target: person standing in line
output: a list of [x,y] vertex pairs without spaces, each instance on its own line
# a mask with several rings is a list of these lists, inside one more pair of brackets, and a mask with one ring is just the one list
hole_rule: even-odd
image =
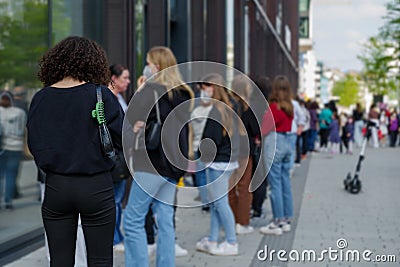
[[389,134],[390,136],[390,147],[394,147],[396,145],[399,128],[399,124],[397,112],[394,110],[393,110],[390,116]]
[[332,114],[333,114],[328,104],[325,104],[323,109],[322,110],[319,115],[320,135],[320,148],[321,152],[327,152],[328,150],[328,140],[330,132],[330,124],[332,120]]
[[343,134],[342,138],[344,145],[346,149],[346,154],[348,154],[352,155],[353,151],[354,133],[354,126],[353,117],[351,116],[349,116],[344,127],[343,128]]
[[[254,219],[262,217],[262,208],[264,200],[266,199],[267,185],[268,184],[267,179],[266,167],[264,165],[264,160],[261,158],[262,142],[261,134],[254,139],[255,148],[254,149],[255,153],[253,155],[253,176],[255,179],[262,180],[262,182],[260,185],[253,193],[252,210],[252,218]],[[267,107],[265,104],[264,100],[256,99],[258,94],[254,94],[254,91],[251,97],[252,108],[255,112],[256,117],[258,122],[262,122],[263,115]],[[267,101],[270,94],[272,90],[272,85],[269,77],[261,76],[256,80],[256,84]],[[258,165],[260,165],[256,171],[255,167]]]
[[[264,115],[262,126],[262,134],[264,137],[265,166],[271,166],[268,176],[268,180],[270,187],[270,199],[273,216],[272,221],[267,225],[260,228],[260,233],[265,234],[280,235],[284,232],[289,232],[291,229],[291,222],[293,215],[293,205],[290,176],[290,170],[291,158],[295,152],[293,149],[290,135],[294,113],[294,109],[292,99],[292,90],[288,79],[284,76],[278,76],[274,79],[270,101],[270,113],[268,110]],[[276,150],[274,145],[273,145],[276,141]]]
[[318,104],[316,101],[312,101],[309,105],[308,109],[310,114],[310,130],[308,144],[308,151],[311,152],[316,152],[315,145],[316,140],[318,133],[318,114],[317,112],[318,108]]
[[380,122],[379,121],[379,110],[376,105],[377,104],[372,104],[370,107],[370,109],[368,115],[368,120],[369,120],[375,124],[371,129],[372,147],[375,148],[379,148],[379,146],[378,131]]
[[252,156],[254,152],[254,139],[261,134],[260,132],[256,117],[249,105],[251,93],[251,86],[248,80],[241,76],[236,76],[233,80],[231,87],[238,106],[238,114],[244,127],[240,127],[239,130],[240,140],[239,167],[234,170],[230,178],[230,190],[228,195],[229,203],[235,217],[237,234],[247,234],[254,231],[253,227],[249,225],[250,221],[250,209],[252,201],[252,194],[249,190],[250,183],[252,178],[253,160]]
[[[147,144],[134,152],[133,161],[134,177],[130,191],[128,203],[125,208],[123,222],[125,234],[125,266],[136,267],[149,266],[148,250],[144,228],[146,216],[151,206],[154,215],[158,231],[157,235],[156,266],[161,267],[170,267],[175,266],[175,235],[173,219],[176,188],[177,183],[187,170],[187,161],[182,162],[174,157],[180,149],[183,158],[188,159],[189,147],[189,128],[187,124],[192,107],[193,91],[182,80],[181,75],[177,67],[177,61],[172,51],[166,47],[158,46],[150,49],[146,58],[147,63],[144,73],[149,71],[154,76],[140,87],[127,111],[126,116],[133,129],[133,134],[139,134],[148,125],[161,120],[162,130],[172,136],[180,136],[176,139],[173,138],[167,142],[162,142],[160,137],[158,146],[149,148]],[[165,120],[175,108],[179,110],[171,115],[175,117],[171,123],[164,124]],[[176,167],[172,164],[182,163],[182,166]]]
[[4,205],[6,209],[13,210],[13,205],[12,201],[15,195],[16,179],[18,173],[24,147],[26,116],[25,111],[19,108],[14,106],[13,96],[11,92],[6,91],[0,94],[0,127],[1,131],[0,150],[0,205],[1,205],[3,190],[3,184],[5,184],[4,197]]
[[299,151],[301,155],[301,160],[305,159],[307,155],[308,149],[308,143],[310,132],[310,123],[311,117],[309,111],[306,106],[306,104],[304,100],[300,100],[299,103],[305,117],[304,128],[303,126],[302,132],[300,138],[301,138],[300,143],[301,145]]
[[[201,144],[199,149],[202,153],[200,160],[204,162],[208,166],[206,170],[208,192],[211,203],[210,216],[210,232],[208,236],[201,239],[196,245],[197,250],[215,255],[226,256],[237,255],[239,252],[239,246],[237,242],[235,230],[235,219],[228,200],[229,180],[233,171],[239,167],[238,161],[239,147],[239,138],[237,124],[233,115],[233,105],[224,86],[224,81],[221,75],[217,74],[210,74],[202,79],[202,89],[204,93],[203,97],[211,99],[212,108],[207,119],[203,134],[202,139],[210,139],[216,147],[216,152],[213,145]],[[226,238],[224,242],[218,244],[218,240],[221,226],[224,229]]]
[[[114,250],[122,252],[124,251],[123,236],[121,230],[122,208],[122,204],[125,192],[126,180],[130,177],[115,177],[113,176],[114,196],[116,208],[116,225],[114,233],[114,239],[113,244],[114,246]],[[113,94],[117,97],[119,103],[124,113],[125,113],[128,107],[122,95],[127,89],[130,82],[130,74],[128,68],[120,64],[115,64],[110,66],[111,81],[109,85],[109,88]]]
[[306,117],[299,103],[296,99],[292,98],[294,99],[291,100],[294,112],[294,117],[292,121],[291,133],[289,134],[290,136],[290,141],[292,145],[292,148],[294,152],[291,159],[290,163],[291,175],[293,175],[295,163],[298,167],[299,166],[301,159],[300,154],[300,147],[299,145],[302,131],[306,122]]
[[332,116],[332,120],[330,124],[329,133],[330,149],[332,154],[338,154],[339,152],[339,148],[341,140],[340,135],[340,120],[339,116],[335,111]]
[[360,103],[358,103],[357,102],[356,107],[353,111],[354,129],[354,140],[357,147],[361,147],[363,138],[362,134],[362,130],[364,123],[364,111],[363,111]]
[[113,237],[116,219],[112,179],[110,172],[114,163],[102,150],[98,120],[93,117],[93,111],[98,106],[96,84],[100,85],[104,108],[104,118],[115,147],[121,149],[121,139],[123,113],[116,98],[107,87],[110,78],[107,58],[104,50],[95,42],[83,37],[71,36],[61,41],[47,52],[40,61],[38,76],[45,86],[33,97],[30,107],[27,125],[28,129],[28,145],[36,163],[46,174],[46,187],[42,210],[42,216],[49,246],[51,267],[74,267],[76,238],[79,214],[81,218],[86,245],[88,266],[113,266]]

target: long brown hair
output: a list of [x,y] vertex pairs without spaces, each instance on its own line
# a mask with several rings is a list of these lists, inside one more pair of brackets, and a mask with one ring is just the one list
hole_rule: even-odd
[[277,103],[278,108],[283,110],[288,116],[292,117],[293,115],[293,105],[291,101],[292,99],[292,91],[289,80],[288,80],[286,76],[281,75],[277,75],[279,76],[276,76],[273,83],[272,90],[271,94],[269,98],[270,102],[274,102]]
[[221,117],[222,123],[225,128],[223,128],[223,134],[225,137],[226,133],[225,127],[228,130],[229,134],[233,134],[233,116],[232,111],[233,107],[226,89],[224,86],[225,84],[223,77],[221,75],[214,73],[216,74],[210,74],[202,78],[202,82],[206,83],[210,83],[214,90],[212,98],[219,101],[213,101],[213,103],[220,113]]

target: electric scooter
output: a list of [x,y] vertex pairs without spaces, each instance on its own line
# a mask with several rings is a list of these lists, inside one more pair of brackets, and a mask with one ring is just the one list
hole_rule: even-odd
[[348,172],[346,179],[344,180],[344,184],[345,190],[353,194],[356,194],[360,192],[362,186],[359,177],[360,172],[361,168],[361,164],[365,157],[365,149],[367,145],[367,143],[371,135],[372,126],[373,127],[377,127],[376,123],[371,121],[367,121],[366,126],[366,131],[365,136],[364,136],[361,150],[358,161],[357,163],[355,173],[353,178],[350,171],[349,174]]

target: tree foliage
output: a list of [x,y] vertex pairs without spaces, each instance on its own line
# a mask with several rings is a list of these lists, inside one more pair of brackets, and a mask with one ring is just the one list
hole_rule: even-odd
[[361,55],[357,56],[363,64],[362,77],[369,89],[369,91],[377,95],[385,95],[396,90],[399,85],[400,71],[400,52],[399,48],[400,44],[400,0],[391,0],[393,1],[386,4],[387,14],[383,17],[385,22],[383,26],[380,28],[380,32],[377,36],[371,37],[368,40],[364,45],[364,48]]
[[359,91],[360,87],[356,77],[352,75],[347,75],[345,78],[336,82],[332,90],[332,94],[339,97],[339,104],[345,107],[349,107],[349,106],[358,102],[359,100]]
[[23,1],[23,10],[22,14],[9,14],[3,3],[0,13],[0,23],[1,27],[0,40],[0,86],[11,81],[17,85],[22,85],[30,87],[34,87],[40,84],[36,76],[38,66],[37,65],[38,60],[48,48],[48,33],[46,25],[48,20],[47,11],[47,4],[39,1]]

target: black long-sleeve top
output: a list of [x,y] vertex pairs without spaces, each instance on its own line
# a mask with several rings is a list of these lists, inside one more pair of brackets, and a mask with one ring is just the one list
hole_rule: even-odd
[[[130,103],[126,113],[126,117],[132,127],[138,121],[143,121],[148,124],[157,120],[156,114],[154,90],[156,91],[159,98],[158,103],[162,125],[162,133],[166,138],[161,140],[160,145],[156,150],[138,151],[132,151],[133,165],[134,172],[146,172],[156,174],[176,180],[183,176],[187,169],[188,162],[189,140],[188,141],[189,131],[188,124],[190,116],[190,101],[191,97],[189,92],[176,88],[171,90],[169,96],[165,86],[155,83],[146,83],[145,87],[135,94]],[[132,137],[124,140],[124,144],[131,145],[134,141]],[[170,119],[167,124],[165,121],[170,115]]]
[[223,129],[221,113],[214,105],[208,116],[203,133],[202,139],[211,139],[216,147],[215,156],[212,150],[213,147],[206,143],[200,143],[201,160],[205,162],[232,162],[237,160],[239,155],[239,137],[237,127],[237,123],[233,117],[233,128],[231,136],[227,133],[224,136]]
[[[92,118],[92,111],[95,107],[97,101],[95,84],[86,83],[81,85],[68,88],[62,88],[46,87],[40,90],[33,98],[30,107],[27,124],[28,132],[28,145],[37,165],[46,172],[67,175],[91,175],[108,171],[112,169],[113,163],[102,151],[97,119]],[[102,86],[102,96],[105,108],[105,116],[107,125],[113,141],[114,147],[121,148],[123,113],[117,99],[107,87]]]
[[[246,109],[245,111],[243,107],[241,107],[242,113],[241,111],[240,117],[243,124],[246,130],[246,135],[242,136],[241,134],[240,137],[240,158],[245,158],[251,155],[253,155],[255,147],[254,141],[257,136],[260,136],[260,125],[258,124],[256,116],[251,108]],[[248,151],[246,148],[248,145]]]

